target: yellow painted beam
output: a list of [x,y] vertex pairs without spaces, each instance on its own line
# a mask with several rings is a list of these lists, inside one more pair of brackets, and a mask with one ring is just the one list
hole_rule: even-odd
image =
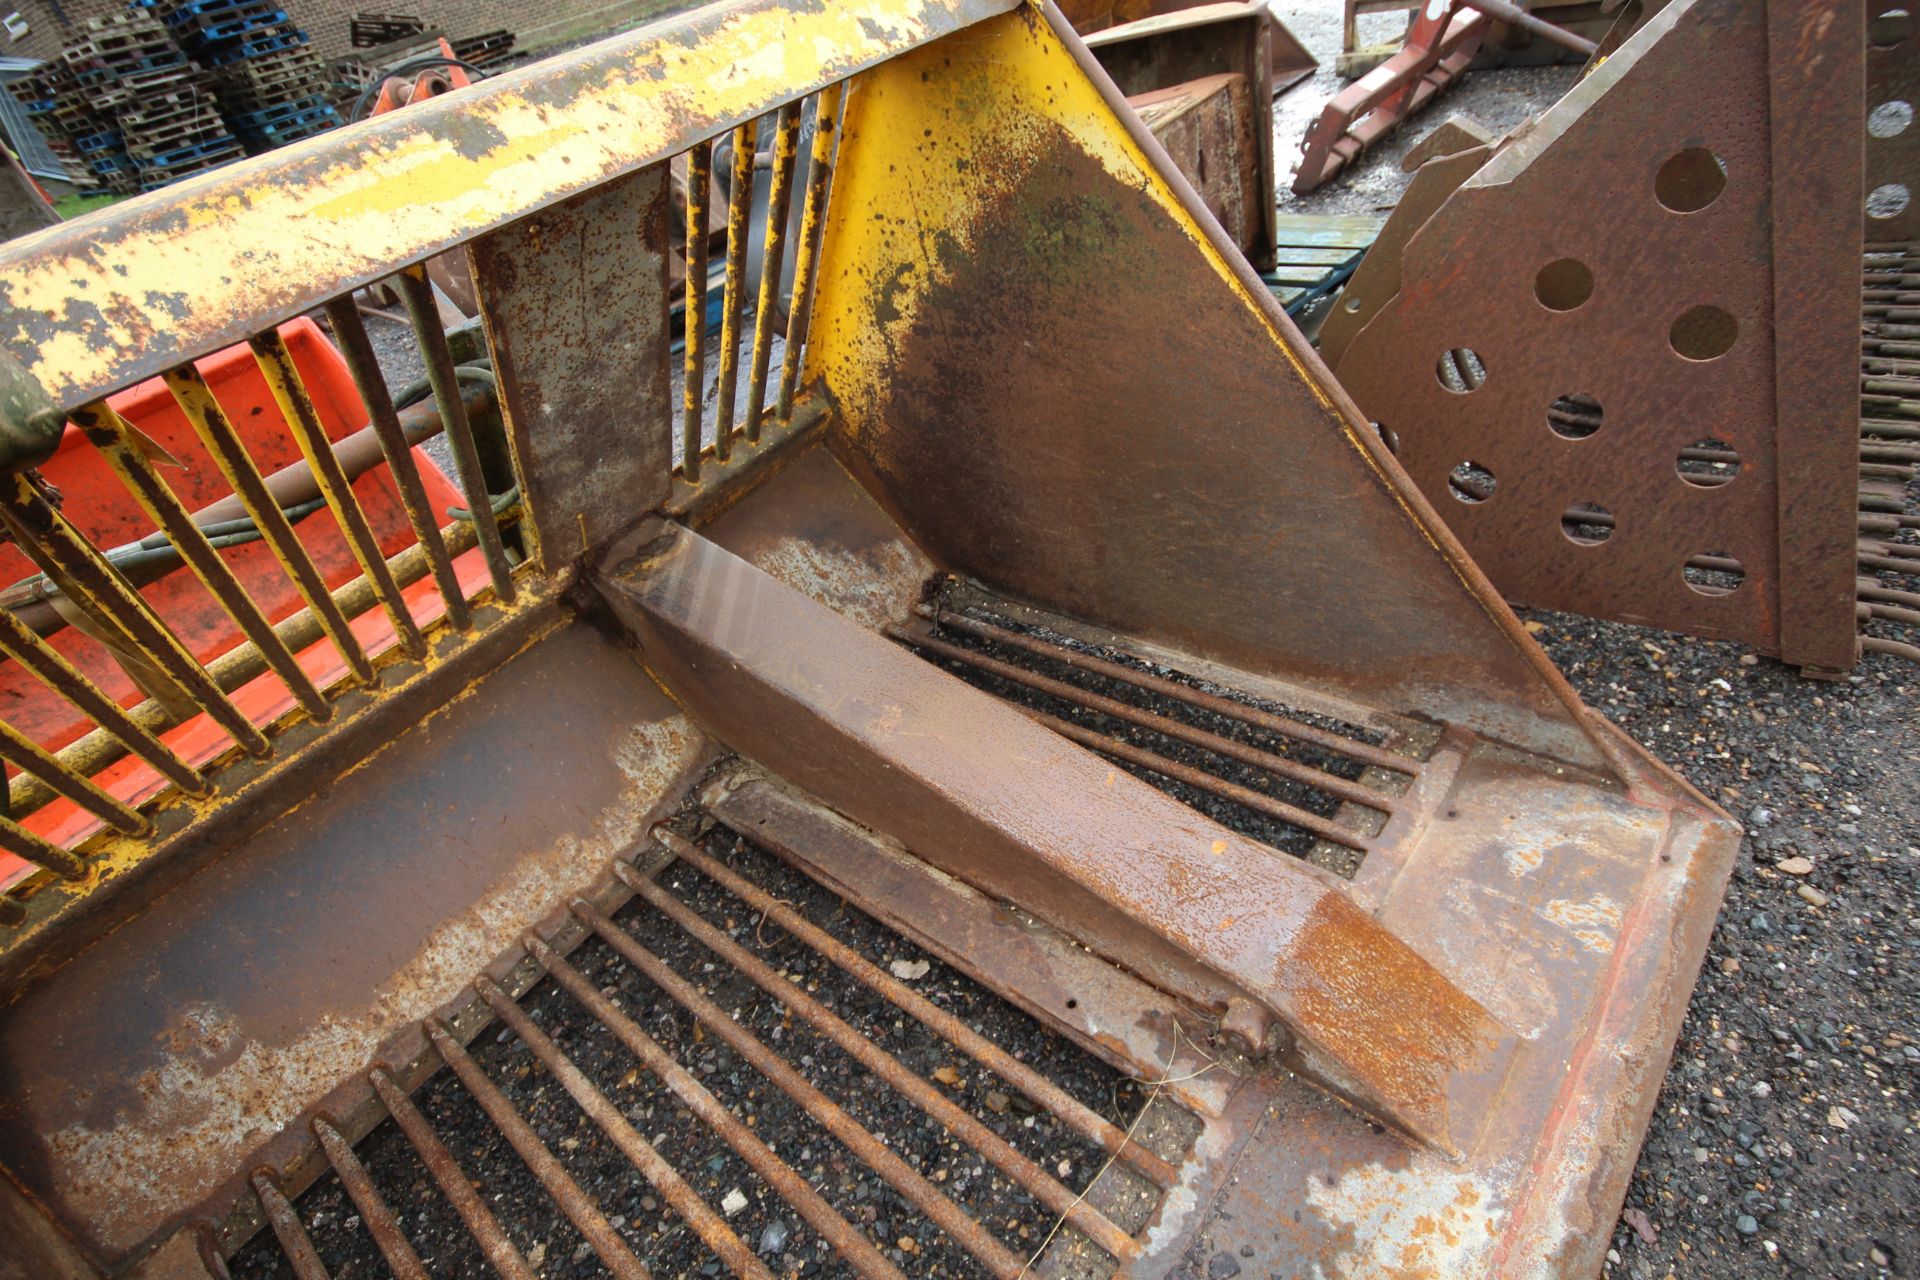
[[414,106],[271,152],[0,246],[0,340],[65,410],[251,335],[340,293],[631,170],[659,161],[782,103],[1017,5],[1015,0],[747,0],[703,8]]

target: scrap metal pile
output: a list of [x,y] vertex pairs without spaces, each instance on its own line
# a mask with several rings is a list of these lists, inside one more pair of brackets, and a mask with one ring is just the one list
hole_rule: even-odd
[[[1350,279],[1320,359],[1250,260],[1302,263],[1316,247],[1277,231],[1262,123],[1294,53],[1258,5],[1078,16],[1014,0],[732,0],[442,94],[0,248],[0,760],[0,1280],[159,1280],[445,1274],[1108,1276],[1262,1275],[1588,1278],[1599,1272],[1738,848],[1734,822],[1575,695],[1501,595],[1735,637],[1823,675],[1848,668],[1908,604],[1855,578],[1912,559],[1896,485],[1912,460],[1912,239],[1866,90],[1911,67],[1912,49],[1837,0],[1680,0],[1605,16],[1608,55],[1545,117],[1501,140],[1463,121],[1435,135],[1409,197],[1356,272],[1346,241],[1321,248]],[[397,296],[424,379],[391,386],[357,297],[371,287]],[[470,291],[477,321],[443,305],[428,266]]]

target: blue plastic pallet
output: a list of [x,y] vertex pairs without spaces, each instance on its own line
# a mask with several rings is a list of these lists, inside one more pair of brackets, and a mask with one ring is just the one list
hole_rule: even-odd
[[103,66],[90,67],[74,72],[77,82],[84,85],[120,79],[150,71],[186,67],[190,63],[183,52],[171,52],[136,60],[130,63],[114,63]]
[[243,129],[261,127],[276,124],[296,115],[331,105],[323,94],[316,94],[293,102],[249,112],[231,113],[226,118],[232,126]]
[[172,27],[190,26],[198,21],[231,21],[238,15],[244,15],[258,10],[279,8],[278,0],[225,0],[215,7],[184,5],[176,9],[166,17],[165,22]]
[[144,170],[172,168],[215,152],[235,147],[238,143],[231,135],[222,135],[212,140],[142,158],[137,161],[138,167]]
[[77,136],[72,139],[72,144],[75,149],[83,153],[90,153],[120,146],[122,139],[120,133],[108,131],[92,134]]
[[240,128],[238,132],[251,140],[278,143],[336,126],[342,122],[335,108],[329,104],[301,112],[295,116],[271,123]]
[[304,31],[296,29],[285,34],[253,40],[246,40],[231,49],[209,54],[206,61],[209,66],[225,66],[236,62],[308,43],[309,39]]
[[250,150],[257,154],[268,151],[328,132],[339,125],[339,120],[310,122],[272,136],[248,135],[243,138]]
[[260,0],[187,0],[187,2],[177,5],[166,20],[173,23],[183,15],[194,16],[248,7]]
[[206,46],[240,38],[251,32],[271,27],[283,26],[290,21],[286,12],[279,9],[269,9],[262,12],[221,22],[214,22],[198,28],[177,30],[176,36],[183,46],[193,51],[202,51]]

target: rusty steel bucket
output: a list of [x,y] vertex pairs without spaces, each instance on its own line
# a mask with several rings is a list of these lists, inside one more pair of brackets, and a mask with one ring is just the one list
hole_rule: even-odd
[[[0,621],[0,650],[98,726],[54,751],[6,734],[12,786],[0,846],[40,868],[0,900],[0,1276],[116,1278],[579,1270],[770,1277],[829,1261],[862,1275],[1167,1275],[1227,1253],[1283,1275],[1591,1276],[1624,1193],[1731,864],[1737,828],[1577,699],[1384,449],[1055,10],[1001,0],[754,0],[703,9],[189,181],[0,248],[0,522],[78,615],[147,659],[187,705],[115,699],[30,629]],[[195,655],[35,478],[70,418],[246,638],[222,656]],[[159,375],[305,603],[266,617],[108,399]],[[246,341],[360,576],[321,582],[195,359]],[[276,325],[318,307],[342,350],[413,535],[398,551],[376,541]],[[352,291],[390,279],[406,302],[462,503],[430,503]],[[505,420],[509,474],[487,475],[455,359],[475,349]],[[466,254],[482,326],[445,332],[419,263]],[[717,339],[704,329],[714,143],[733,171]],[[92,807],[99,829],[60,845],[27,821],[47,803]],[[226,734],[224,751],[186,761],[167,742],[184,716]],[[97,781],[132,760],[168,782],[129,804]],[[288,686],[269,719],[229,696],[263,674]],[[292,655],[324,641],[340,653],[334,677],[315,681]],[[680,257],[692,325],[675,335],[668,264]],[[688,174],[684,243],[669,229],[674,165]],[[764,217],[750,218],[757,154],[772,167]],[[746,288],[750,240],[773,269]]]

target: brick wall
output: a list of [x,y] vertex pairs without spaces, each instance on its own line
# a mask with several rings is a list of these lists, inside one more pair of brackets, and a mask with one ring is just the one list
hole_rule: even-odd
[[[536,48],[625,29],[660,13],[693,6],[685,0],[279,0],[293,21],[310,34],[323,58],[338,57],[349,48],[348,19],[354,11],[402,13],[417,16],[450,36],[464,37],[502,28],[516,32],[518,48]],[[54,55],[83,20],[124,10],[126,0],[0,0],[0,15],[17,11],[32,28],[26,37],[11,41],[0,31],[0,56],[47,58]]]

